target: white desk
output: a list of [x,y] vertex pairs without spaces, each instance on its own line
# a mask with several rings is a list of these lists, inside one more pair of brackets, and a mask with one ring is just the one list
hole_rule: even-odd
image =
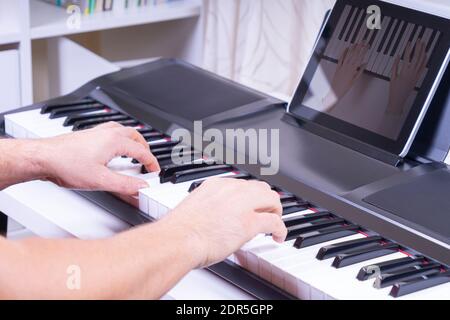
[[[96,239],[110,237],[129,228],[127,224],[73,192],[59,188],[51,183],[38,181],[17,185],[0,192],[0,210],[38,236],[45,238],[65,238]],[[166,299],[212,300],[221,299],[252,299],[249,295],[206,270],[194,270],[189,274],[175,287],[167,294]]]

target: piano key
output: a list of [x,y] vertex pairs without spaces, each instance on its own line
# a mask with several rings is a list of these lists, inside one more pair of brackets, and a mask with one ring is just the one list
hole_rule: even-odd
[[[181,154],[184,157],[189,157],[189,161],[193,161],[197,160],[202,159],[202,153],[198,151],[192,150],[188,150],[190,151],[186,151]],[[156,157],[160,165],[161,166],[173,164],[173,155],[171,154],[164,154],[166,155],[162,155],[156,156]]]
[[324,221],[314,222],[310,223],[306,223],[302,225],[298,225],[293,227],[288,228],[288,232],[287,239],[288,241],[291,240],[295,239],[301,235],[307,233],[323,229],[334,226],[341,225],[345,223],[345,220],[340,218],[331,218],[333,219],[328,219]]
[[377,289],[380,289],[395,285],[397,283],[410,281],[419,278],[417,277],[429,276],[440,272],[441,268],[440,264],[434,263],[429,265],[423,266],[418,266],[412,267],[393,273],[385,274],[377,276],[373,286]]
[[358,43],[362,43],[364,35],[365,35],[367,30],[368,30],[366,22],[367,20],[367,15],[365,11],[363,9],[361,18],[356,26],[356,29],[354,34],[350,41],[353,44]]
[[337,56],[336,51],[335,49],[339,42],[339,36],[341,32],[344,28],[344,25],[347,19],[352,7],[350,5],[346,5],[341,16],[337,25],[330,40],[326,50],[325,55],[332,58],[336,58]]
[[387,243],[385,244],[375,245],[371,247],[365,248],[357,249],[353,251],[340,254],[336,256],[332,264],[333,267],[337,268],[341,268],[356,264],[365,261],[391,254],[396,251],[400,250],[400,246],[394,243]]
[[160,182],[163,183],[169,182],[172,177],[175,173],[188,170],[197,169],[208,167],[217,164],[213,161],[209,161],[201,160],[202,161],[198,161],[190,163],[180,165],[176,164],[168,166],[162,168],[160,174]]
[[[380,48],[379,53],[371,70],[373,72],[377,74],[382,75],[387,63],[386,61],[388,57],[387,54],[388,48],[389,50],[389,45],[393,38],[395,34],[394,32],[396,29],[398,20],[394,19],[388,28],[388,30],[387,34],[380,45]],[[389,58],[390,60],[390,55]]]
[[[240,173],[230,176],[225,177],[228,178],[230,178],[242,180],[250,180],[254,178],[250,175],[245,173]],[[193,182],[192,184],[190,188],[189,187],[189,192],[192,192],[201,186],[206,180],[199,180],[201,181]]]
[[[291,266],[296,265],[309,264],[315,261],[315,255],[320,246],[320,245],[313,246],[299,250],[294,247],[295,240],[285,242],[287,246],[277,247],[275,246],[262,248],[249,251],[249,254],[255,254],[257,257],[259,267],[258,271],[258,275],[281,288],[284,288],[284,278],[285,270],[289,269]],[[360,235],[356,235],[345,239],[357,239],[363,236]],[[322,245],[332,244],[336,242],[336,240],[323,243]]]
[[[86,116],[86,120],[79,120],[73,123],[73,131],[77,131],[86,129],[94,127],[105,123],[114,121],[119,123],[123,121],[132,120],[128,116],[119,114],[118,113],[114,115],[109,114],[103,115],[94,115]],[[135,122],[136,125],[139,122]],[[67,119],[66,122],[64,123],[67,123]]]
[[342,34],[342,38],[340,35],[339,40],[340,40],[338,44],[336,49],[338,54],[337,56],[340,57],[345,50],[349,45],[349,43],[345,41],[349,35],[351,31],[351,26],[352,24],[355,20],[357,16],[359,9],[359,8],[354,7],[356,8],[353,8],[348,20],[347,21]]
[[280,199],[282,203],[292,202],[301,200],[299,199],[294,195],[289,193],[281,193],[280,195]]
[[347,225],[345,226],[339,226],[321,230],[315,231],[300,235],[296,240],[294,246],[298,249],[304,248],[326,242],[328,241],[335,240],[349,236],[357,233],[360,229],[360,227],[356,225]]
[[403,59],[405,50],[409,42],[409,40],[416,26],[416,25],[412,23],[408,23],[406,30],[402,37],[402,38],[397,51],[396,49],[396,52],[395,57],[399,56],[402,60]]
[[365,10],[362,9],[358,11],[357,17],[354,21],[354,23],[351,27],[351,31],[345,41],[350,44],[353,44],[355,39],[358,35],[360,30],[361,21],[365,20],[363,19],[365,15]]
[[40,113],[43,114],[50,113],[54,110],[62,108],[70,107],[74,107],[82,105],[93,104],[97,102],[91,99],[83,99],[75,102],[72,102],[60,104],[46,105],[41,108]]
[[[73,131],[78,131],[90,129],[94,128],[104,123],[113,121],[125,127],[131,127],[135,128],[136,127],[140,124],[139,121],[129,118],[126,116],[117,116],[117,118],[113,117],[112,117],[106,121],[97,121],[99,120],[91,121],[86,121],[86,123],[82,124],[77,124],[79,123],[74,124],[73,129]],[[123,118],[126,117],[128,118]]]
[[370,300],[389,299],[389,288],[377,290],[373,287],[372,282],[361,282],[354,278],[360,268],[367,263],[372,264],[381,263],[385,261],[404,257],[404,254],[395,251],[395,253],[343,268],[339,269],[331,267],[329,261],[323,260],[314,260],[307,263],[298,264],[287,269],[284,274],[284,281],[285,289],[289,292],[296,292],[300,298],[310,299],[318,293],[322,292],[334,299],[345,300]]
[[166,141],[158,143],[153,143],[151,147],[151,150],[156,150],[165,148],[174,147],[180,145],[180,142],[171,140],[170,141]]
[[119,112],[111,110],[103,113],[93,114],[81,114],[68,116],[65,121],[63,125],[66,126],[71,126],[75,124],[77,122],[94,119],[103,118],[106,116],[112,117],[122,115]]
[[369,246],[383,241],[383,238],[380,236],[373,236],[369,237],[365,237],[365,238],[353,241],[339,243],[329,246],[322,247],[319,251],[317,255],[317,259],[322,260],[328,259],[337,256],[337,255],[345,252],[363,247]]
[[292,213],[302,211],[307,209],[311,206],[310,205],[308,202],[300,200],[301,201],[286,202],[282,203],[283,209],[283,215],[287,215]]
[[[450,271],[445,272],[428,276],[419,277],[419,278],[406,282],[399,283],[394,285],[390,293],[390,295],[396,298],[400,297],[438,286],[450,283]],[[434,296],[440,298],[449,299],[450,286],[447,285],[443,292],[447,293],[441,297],[437,294]]]
[[364,281],[377,276],[378,275],[374,273],[380,273],[382,274],[395,271],[400,270],[404,268],[416,266],[421,265],[426,261],[424,257],[421,256],[417,257],[412,257],[408,256],[408,257],[403,258],[386,262],[381,264],[366,266],[361,269],[357,276],[357,280]]
[[49,117],[50,119],[54,119],[64,117],[66,117],[70,115],[77,114],[94,111],[107,110],[107,108],[103,105],[98,103],[94,103],[94,104],[83,105],[77,106],[67,107],[55,109],[51,112]]
[[438,30],[434,38],[430,48],[427,52],[428,54],[428,61],[429,61],[431,57],[434,52],[434,50],[440,38],[441,34],[440,30],[439,32]]
[[381,64],[381,67],[378,72],[384,76],[390,78],[391,78],[392,73],[392,69],[395,59],[395,48],[399,45],[403,30],[406,29],[406,24],[404,21],[400,21],[400,22],[397,26],[397,30],[396,30],[394,35],[391,39],[391,42],[387,48],[387,49],[384,54],[384,58]]
[[381,28],[377,33],[370,51],[369,50],[369,55],[367,67],[366,69],[368,70],[372,70],[379,54],[379,47],[381,42],[384,38],[386,36],[387,30],[387,25],[391,22],[391,18],[385,16],[383,19]]
[[387,40],[383,48],[383,52],[381,53],[373,71],[374,72],[382,76],[391,77],[386,71],[389,65],[389,62],[393,62],[395,58],[393,58],[390,54],[397,39],[400,35],[400,32],[404,22],[396,19],[393,25]]
[[177,172],[172,176],[170,181],[174,184],[201,179],[207,178],[208,177],[215,176],[231,172],[234,170],[233,167],[226,165],[215,165],[208,167]]
[[[412,38],[411,43],[413,49],[412,54],[414,54],[417,43],[418,39],[419,41],[419,36],[423,28],[422,26],[418,26],[415,33]],[[411,61],[411,57],[404,57],[404,60],[407,61]]]
[[293,217],[283,218],[284,223],[287,228],[292,227],[297,225],[301,225],[310,222],[332,217],[332,214],[329,212],[322,212],[318,213],[314,213],[298,217]]

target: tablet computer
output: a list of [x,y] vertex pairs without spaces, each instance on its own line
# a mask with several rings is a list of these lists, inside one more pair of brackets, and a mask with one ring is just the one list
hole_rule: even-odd
[[450,58],[450,19],[415,10],[378,0],[338,0],[321,32],[304,75],[288,108],[290,114],[301,119],[330,129],[353,141],[355,140],[403,158],[407,155],[434,95],[445,72]]

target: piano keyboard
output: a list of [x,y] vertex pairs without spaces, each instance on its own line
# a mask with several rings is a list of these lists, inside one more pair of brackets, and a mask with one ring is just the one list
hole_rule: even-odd
[[[295,196],[291,193],[274,186],[273,189],[279,192],[283,206],[283,219],[289,232],[287,241],[282,244],[275,243],[270,236],[260,235],[248,243],[240,250],[227,259],[300,299],[450,299],[450,268],[419,254],[410,248],[406,248],[381,236],[343,219],[336,215]],[[149,174],[134,159],[118,158],[110,162],[109,167],[121,173],[140,177],[148,182],[150,187],[139,192],[140,211],[154,219],[161,219],[208,178],[215,177],[251,180],[256,178],[231,166],[221,164],[206,158],[189,148],[179,146],[166,135],[130,117],[90,99],[85,99],[70,104],[45,106],[41,109],[6,115],[5,124],[6,134],[16,138],[44,138],[93,127],[99,124],[114,120],[126,126],[134,127],[144,135],[156,157],[161,161],[162,169],[160,174]],[[172,148],[180,148],[180,153],[184,153],[193,160],[180,166],[171,163]]]
[[367,18],[366,9],[347,5],[344,10],[342,15],[330,40],[323,57],[337,63],[341,57],[346,48],[358,43],[365,43],[369,45],[369,49],[364,64],[367,64],[366,71],[372,73],[380,78],[387,80],[391,78],[393,65],[397,56],[402,57],[402,63],[405,58],[405,52],[409,41],[414,48],[419,41],[423,41],[426,46],[427,62],[428,62],[441,36],[441,32],[423,26],[387,16],[383,16],[381,23],[381,29],[376,29],[372,30],[367,27]]

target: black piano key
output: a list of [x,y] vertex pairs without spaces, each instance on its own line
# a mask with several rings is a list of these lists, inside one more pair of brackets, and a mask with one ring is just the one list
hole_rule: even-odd
[[380,289],[388,287],[401,282],[406,282],[417,278],[423,276],[427,276],[435,274],[440,273],[441,267],[439,264],[434,263],[429,265],[412,267],[401,270],[396,273],[384,274],[377,277],[374,283],[374,288]]
[[[414,25],[413,29],[408,40],[407,39],[407,43],[412,43],[412,42],[417,31],[419,27],[418,25]],[[406,56],[406,51],[407,47],[406,45],[403,53],[401,53],[402,59],[403,60],[405,60],[406,59],[405,54]],[[409,60],[409,57],[408,58]]]
[[215,162],[209,161],[197,161],[199,162],[195,162],[179,165],[176,164],[172,165],[166,166],[161,169],[160,176],[160,182],[163,183],[169,182],[172,177],[175,173],[184,171],[188,170],[205,168],[210,166],[215,165]]
[[339,35],[338,39],[343,41],[343,38],[347,29],[347,27],[351,21],[351,17],[352,18],[355,11],[359,9],[356,7],[352,7],[347,18],[343,27]]
[[177,145],[183,146],[179,144],[181,143],[177,141],[173,141],[169,140],[171,141],[162,142],[154,144],[151,145],[151,149],[152,151],[155,150],[172,147],[179,146]]
[[294,245],[297,249],[304,248],[319,244],[353,235],[357,233],[360,229],[360,227],[356,225],[347,225],[345,226],[338,226],[321,230],[315,231],[300,235],[297,239]]
[[55,119],[69,116],[70,115],[78,114],[96,111],[105,110],[107,109],[104,105],[95,103],[95,104],[82,105],[78,106],[67,107],[54,109],[54,110],[50,112],[50,114],[49,118],[51,119]]
[[300,212],[306,210],[310,208],[310,204],[309,203],[305,201],[300,200],[298,201],[288,202],[282,203],[283,209],[283,215],[286,215],[291,214],[296,212]]
[[324,221],[322,221],[307,223],[288,228],[288,232],[287,241],[293,240],[297,238],[301,235],[314,231],[325,229],[329,227],[340,225],[343,225],[345,222],[345,220],[340,218],[335,218],[333,219],[324,219]]
[[356,29],[355,32],[353,35],[352,39],[350,39],[350,41],[353,45],[355,42],[359,35],[362,31],[361,29],[364,28],[368,30],[367,26],[366,25],[366,19],[367,15],[363,13],[363,15],[356,26],[355,25]]
[[337,255],[333,261],[332,266],[336,268],[341,268],[363,262],[369,260],[388,255],[400,249],[400,246],[394,243],[383,244],[375,245],[371,247],[358,249],[345,253]]
[[395,271],[400,270],[404,268],[416,266],[421,265],[425,262],[425,258],[420,256],[421,257],[407,257],[388,261],[378,264],[362,267],[357,276],[357,280],[363,281],[367,280],[376,276],[375,272],[382,274]]
[[426,46],[426,51],[428,54],[430,50],[433,42],[436,36],[438,31],[434,29],[433,29],[432,33],[428,42]]
[[356,26],[355,26],[361,11],[359,8],[356,8],[356,12],[353,17],[353,18],[351,21],[349,29],[345,36],[344,42],[349,42],[352,32]]
[[390,51],[390,56],[393,57],[397,56],[397,54],[401,54],[397,52],[399,49],[400,44],[408,26],[408,23],[404,22],[402,27],[400,31],[400,34],[391,52]]
[[332,214],[329,212],[318,212],[320,213],[305,214],[307,215],[292,217],[284,218],[283,221],[286,227],[288,228],[293,227],[297,225],[301,225],[310,222],[332,217]]
[[367,237],[360,239],[343,242],[326,246],[320,249],[316,257],[319,260],[323,260],[331,258],[337,256],[338,254],[346,252],[352,250],[357,249],[364,246],[364,247],[369,246],[380,242],[384,239],[379,236],[370,236],[372,237]]
[[[239,173],[237,174],[232,176],[222,177],[227,179],[229,178],[233,179],[248,180],[252,180],[253,178],[252,176],[246,173]],[[189,192],[193,192],[194,191],[202,185],[206,180],[200,180],[202,181],[197,181],[192,183],[189,189]]]
[[102,124],[113,121],[115,122],[122,123],[125,121],[131,120],[128,116],[118,114],[120,115],[108,116],[103,115],[103,117],[99,117],[92,119],[82,120],[78,121],[73,124],[73,131],[76,131],[88,129],[99,125]]
[[299,200],[295,195],[288,193],[283,193],[280,195],[280,199],[282,203],[292,202],[295,201]]
[[401,23],[399,20],[395,19],[392,27],[393,29],[391,34],[389,38],[386,43],[385,49],[383,52],[384,55],[388,55],[390,49],[397,33]]
[[92,104],[96,103],[94,100],[90,99],[85,99],[81,100],[74,102],[59,104],[50,105],[46,105],[41,108],[41,114],[51,113],[53,110],[62,109],[60,108],[74,107],[82,105]]
[[166,135],[162,133],[158,132],[154,131],[156,132],[152,132],[143,134],[142,135],[147,142],[152,142],[164,139],[165,137],[166,139]]
[[178,153],[182,151],[189,151],[193,150],[189,147],[179,146],[175,146],[177,147],[173,147],[161,148],[157,149],[151,148],[152,154],[155,156],[159,156],[164,155],[171,154],[174,152],[178,152]]
[[214,165],[216,166],[211,166],[204,168],[198,169],[194,169],[178,172],[173,175],[170,181],[174,184],[176,184],[196,180],[210,177],[227,173],[231,172],[235,169],[233,167],[226,165]]
[[[202,153],[198,151],[192,150],[187,150],[177,154],[179,155],[177,156],[189,157],[190,161],[193,161],[197,159],[201,159],[202,155]],[[170,154],[166,154],[155,156],[161,166],[163,162],[169,164],[173,163],[172,161],[173,157],[172,153],[168,153]]]
[[391,296],[395,298],[401,297],[410,294],[414,293],[448,283],[450,282],[450,272],[446,271],[441,273],[428,276],[419,277],[410,281],[398,283],[394,285],[390,293]]
[[396,19],[391,18],[389,22],[383,32],[384,32],[378,47],[376,51],[378,53],[382,53],[382,49],[384,48],[384,45],[388,39],[389,33],[390,35],[390,30],[392,27],[395,20]]
[[109,117],[121,115],[119,112],[115,111],[107,111],[109,112],[94,114],[81,114],[68,116],[64,123],[64,126],[70,126],[77,122],[82,121],[107,117]]

